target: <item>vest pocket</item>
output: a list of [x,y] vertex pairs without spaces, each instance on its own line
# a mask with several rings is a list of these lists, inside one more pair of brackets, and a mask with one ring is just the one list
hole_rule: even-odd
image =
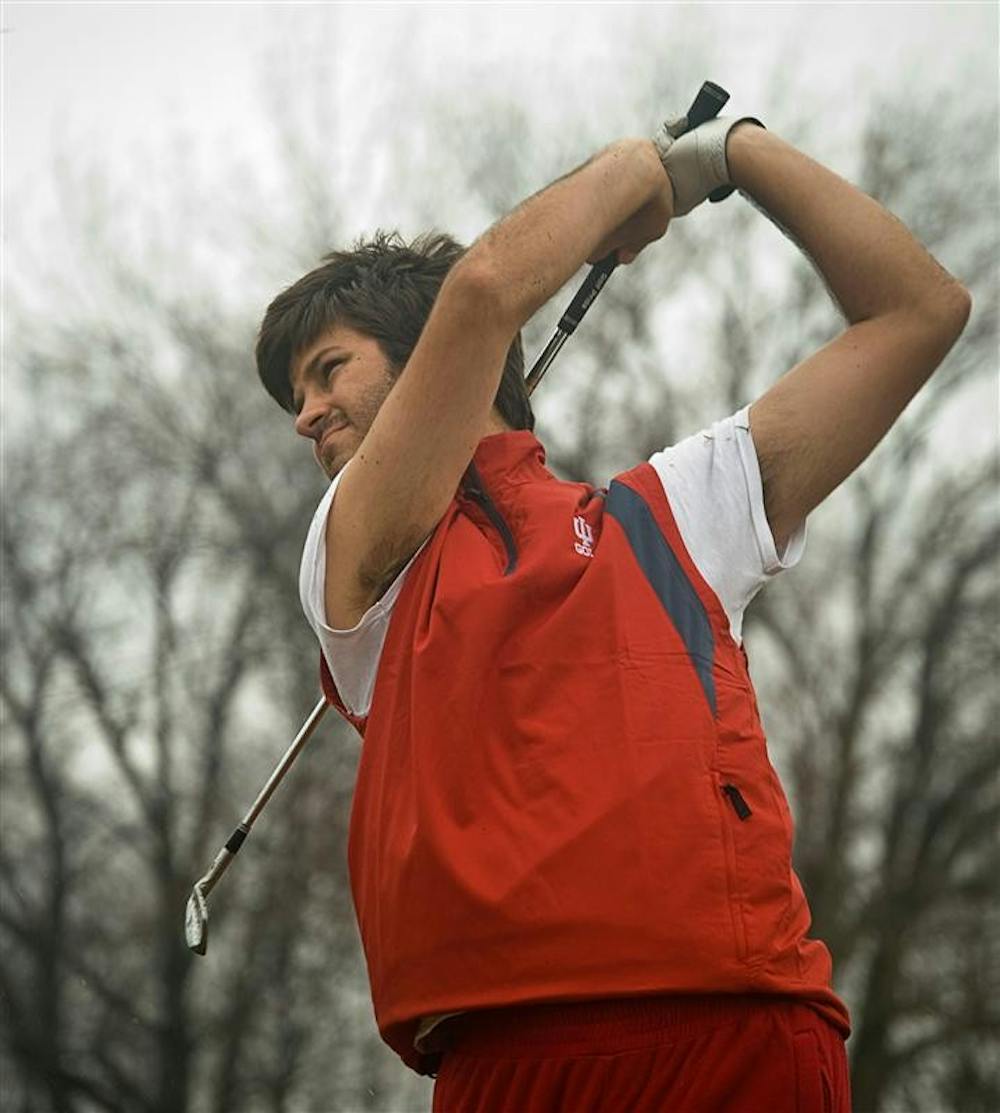
[[737,787],[730,783],[726,783],[721,786],[724,793],[741,821],[747,820],[753,813]]
[[801,910],[794,898],[795,883],[791,863],[791,823],[779,789],[769,778],[765,779],[752,770],[730,768],[716,772],[716,789],[720,796],[719,807],[727,853],[728,883],[734,920],[743,934],[738,936],[741,958],[757,966],[778,964],[783,968],[796,958],[789,930],[790,917]]
[[729,897],[729,910],[733,926],[736,955],[742,961],[747,961],[749,954],[749,948],[744,904],[745,895],[740,884],[741,870],[739,866],[736,833],[738,806],[731,793],[735,794],[748,815],[739,818],[748,818],[752,813],[736,786],[727,780],[719,778],[718,789],[727,802],[720,801],[720,816],[726,863],[726,886]]

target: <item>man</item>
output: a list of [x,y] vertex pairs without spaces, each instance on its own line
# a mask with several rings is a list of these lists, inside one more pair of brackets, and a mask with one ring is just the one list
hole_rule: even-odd
[[[257,352],[260,375],[333,480],[316,513],[303,554],[300,586],[304,609],[321,643],[323,691],[364,738],[350,827],[351,882],[381,1035],[412,1068],[436,1075],[435,1110],[847,1110],[847,1009],[833,991],[828,951],[808,936],[809,910],[791,866],[791,819],[767,751],[740,635],[745,606],[768,578],[801,558],[807,514],[864,460],[958,338],[970,313],[970,295],[877,203],[751,119],[718,118],[675,140],[668,125],[652,140],[622,139],[517,207],[464,251],[443,235],[406,245],[386,236],[329,259],[274,300],[263,321]],[[582,265],[615,251],[625,264],[722,186],[733,186],[797,241],[820,271],[850,325],[842,335],[791,370],[751,406],[615,477],[606,489],[559,481],[546,469],[524,389],[519,329]]]

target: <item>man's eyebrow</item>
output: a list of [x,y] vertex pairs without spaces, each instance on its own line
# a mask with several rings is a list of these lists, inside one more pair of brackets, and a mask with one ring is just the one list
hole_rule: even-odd
[[[320,363],[333,352],[345,353],[349,350],[335,343],[322,349],[312,357],[299,378],[307,379],[315,373]],[[302,403],[298,387],[293,387],[291,398],[293,411],[297,414],[301,411]]]

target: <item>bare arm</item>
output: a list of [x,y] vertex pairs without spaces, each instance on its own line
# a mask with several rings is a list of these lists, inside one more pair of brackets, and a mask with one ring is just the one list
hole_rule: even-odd
[[647,243],[663,235],[673,213],[671,184],[650,139],[625,139],[608,146],[583,165],[526,200],[488,230],[471,247],[460,266],[484,269],[489,276],[492,295],[504,306],[516,333],[587,261],[595,261],[617,247],[626,247],[629,261]]
[[325,587],[327,621],[339,628],[352,627],[441,519],[485,430],[508,349],[519,329],[599,248],[609,250],[617,237],[631,254],[665,232],[672,210],[672,190],[651,141],[628,139],[610,145],[578,169],[525,201],[477,240],[447,276],[409,361],[382,405],[344,475],[327,522],[327,573]]
[[732,130],[726,152],[732,182],[803,250],[817,268],[850,325],[842,335],[792,369],[750,407],[750,424],[763,478],[765,507],[779,551],[798,524],[869,455],[920,387],[945,357],[965,327],[971,307],[970,295],[955,278],[942,268],[897,218],[864,193],[769,131],[745,123]]

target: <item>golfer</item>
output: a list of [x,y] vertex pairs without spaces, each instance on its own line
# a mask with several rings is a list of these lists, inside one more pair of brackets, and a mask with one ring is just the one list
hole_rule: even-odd
[[[331,479],[306,538],[299,581],[303,606],[321,645],[321,679],[327,698],[363,737],[349,838],[350,879],[381,1038],[414,1070],[435,1076],[434,1110],[527,1112],[848,1111],[847,1010],[832,988],[829,951],[809,935],[810,911],[791,864],[792,818],[768,754],[741,634],[746,606],[770,579],[802,558],[808,514],[865,459],[961,335],[971,297],[885,208],[751,118],[719,118],[676,138],[668,124],[652,139],[622,139],[523,202],[465,249],[442,233],[409,243],[385,233],[332,255],[272,301],[256,346],[259,374]],[[524,383],[520,329],[581,267],[613,253],[625,264],[727,185],[761,210],[811,258],[849,324],[844,333],[782,375],[758,400],[611,478],[606,488],[559,480],[546,466]],[[663,254],[664,287],[683,280]]]

